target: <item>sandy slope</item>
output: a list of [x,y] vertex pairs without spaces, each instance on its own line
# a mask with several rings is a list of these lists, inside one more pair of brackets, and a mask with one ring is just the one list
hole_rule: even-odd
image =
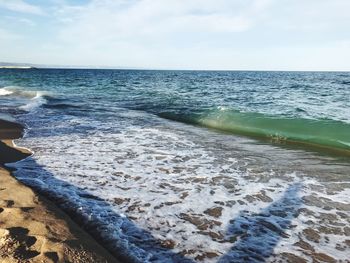
[[24,151],[20,151],[11,147],[11,139],[18,138],[21,133],[21,126],[0,120],[0,151],[0,262],[87,262],[118,262],[113,256],[102,247],[90,236],[81,229],[64,213],[48,200],[32,191],[31,189],[17,181],[3,165],[4,163],[18,161],[29,154]]

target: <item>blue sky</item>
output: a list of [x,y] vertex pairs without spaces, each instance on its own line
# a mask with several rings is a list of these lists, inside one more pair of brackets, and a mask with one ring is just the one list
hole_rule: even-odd
[[350,0],[344,0],[74,0],[0,0],[0,61],[63,65],[99,66],[133,68],[172,69],[272,70],[350,70]]

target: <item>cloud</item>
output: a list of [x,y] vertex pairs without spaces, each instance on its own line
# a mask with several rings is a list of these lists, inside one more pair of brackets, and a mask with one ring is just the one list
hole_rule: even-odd
[[33,20],[24,17],[20,17],[12,15],[6,15],[1,18],[3,19],[0,19],[0,24],[3,20],[4,22],[2,23],[9,25],[6,23],[17,24],[22,24],[24,26],[28,27],[33,27],[37,25]]
[[[50,16],[30,17],[30,21],[26,15],[10,12],[11,16],[16,17],[16,23],[8,23],[4,17],[0,18],[0,27],[7,29],[2,38],[8,39],[6,48],[9,58],[13,57],[18,61],[25,57],[27,61],[50,64],[94,65],[149,68],[246,69],[349,69],[349,37],[350,17],[348,13],[350,6],[350,0],[294,0],[134,0],[94,0],[74,1],[62,0],[40,1],[0,0],[0,8],[12,4],[11,8],[37,14],[50,10]],[[35,3],[43,3],[35,9],[13,7],[20,3]],[[19,35],[26,44],[13,40],[14,35]],[[23,26],[36,24],[36,27]]]
[[88,41],[115,41],[140,37],[151,37],[155,40],[163,39],[166,37],[187,34],[233,33],[246,31],[253,27],[259,18],[259,13],[263,11],[271,1],[265,0],[240,0],[236,1],[226,0],[219,0],[215,1],[205,0],[170,0],[166,1],[160,0],[140,0],[136,1],[110,0],[106,0],[100,1],[94,0],[85,6],[63,6],[58,10],[57,14],[60,20],[65,24],[64,29],[61,35],[62,39],[75,41],[79,38]]
[[273,2],[272,0],[166,0],[135,0],[131,1],[115,0],[92,0],[86,5],[73,5],[64,3],[56,8],[55,16],[60,25],[55,43],[46,47],[61,45],[68,47],[61,50],[69,64],[111,65],[128,67],[169,68],[173,67],[180,68],[191,68],[196,61],[208,61],[200,57],[213,57],[216,45],[221,42],[220,38],[237,37],[254,29],[264,17],[265,13]]
[[44,13],[42,9],[38,6],[26,3],[25,1],[21,0],[0,0],[0,8],[3,8],[11,11],[23,13],[39,15],[43,15]]
[[29,19],[25,18],[22,18],[18,19],[18,21],[26,26],[30,26],[31,27],[36,26],[36,23]]

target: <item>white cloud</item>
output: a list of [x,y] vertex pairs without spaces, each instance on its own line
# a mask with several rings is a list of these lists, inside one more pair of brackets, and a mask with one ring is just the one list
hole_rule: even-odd
[[[7,31],[22,36],[26,44],[20,44],[14,40],[7,46],[8,54],[18,61],[22,58],[33,63],[117,66],[125,67],[195,69],[300,69],[340,69],[349,70],[349,56],[350,52],[349,37],[350,17],[348,13],[350,6],[349,0],[234,0],[91,0],[81,5],[74,1],[60,0],[52,0],[44,7],[53,12],[50,16],[31,18],[38,26],[30,30],[22,25],[31,23],[26,20],[20,20],[22,14],[15,14],[19,23],[0,23]],[[5,0],[0,0],[0,7],[4,5]],[[46,24],[39,26],[44,19]],[[24,1],[12,0],[18,3]]]
[[24,13],[39,15],[43,15],[44,14],[43,10],[39,7],[31,4],[29,4],[22,0],[0,0],[0,8],[8,9],[8,10],[17,12]]
[[13,24],[18,23],[23,24],[21,25],[33,27],[37,25],[36,24],[33,20],[27,18],[14,16],[12,15],[8,15],[10,16],[3,16],[1,20],[0,18],[0,22],[3,21],[4,21],[4,24],[9,23]]
[[259,13],[263,11],[271,1],[267,0],[240,0],[236,1],[226,0],[219,0],[215,1],[205,0],[170,0],[166,1],[160,0],[145,0],[131,1],[115,0],[117,1],[108,0],[100,1],[94,0],[86,6],[64,6],[58,10],[57,14],[60,20],[65,22],[64,30],[62,33],[62,39],[75,41],[80,38],[86,42],[115,41],[127,38],[144,37],[151,37],[157,39],[176,34],[194,34],[227,33],[242,32],[251,29],[259,18]]
[[27,26],[34,27],[32,26],[36,26],[36,23],[29,19],[25,18],[19,18],[18,21],[23,24]]

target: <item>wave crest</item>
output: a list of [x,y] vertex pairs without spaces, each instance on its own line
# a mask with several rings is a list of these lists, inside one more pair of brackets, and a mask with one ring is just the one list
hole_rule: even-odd
[[46,92],[33,90],[29,90],[19,86],[7,86],[0,89],[0,93],[2,89],[2,93],[14,96],[17,96],[25,98],[32,99],[39,96],[43,96],[50,95]]
[[12,94],[13,92],[9,90],[5,87],[4,88],[0,88],[0,96],[7,96]]
[[350,154],[350,124],[339,121],[324,119],[315,119],[289,118],[278,116],[273,116],[250,112],[242,112],[226,109],[217,108],[217,109],[202,113],[188,115],[169,113],[162,113],[160,116],[168,119],[197,125],[218,130],[225,132],[253,137],[259,138],[278,143],[283,143],[300,144],[313,147],[322,148],[327,148],[333,150],[341,151]]
[[32,90],[28,90],[22,87],[18,86],[8,86],[0,89],[0,96],[12,96],[26,99],[30,100],[25,104],[19,108],[26,111],[31,111],[40,107],[48,102],[49,101],[47,101],[50,97],[49,93],[41,91]]

